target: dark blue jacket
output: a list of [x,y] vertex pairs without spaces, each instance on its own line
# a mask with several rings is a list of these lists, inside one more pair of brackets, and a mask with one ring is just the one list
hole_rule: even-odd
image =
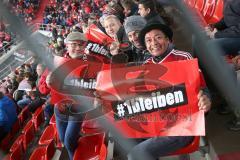
[[0,99],[0,126],[3,127],[5,132],[9,132],[14,123],[17,119],[16,105],[15,105],[14,101],[9,98],[10,97],[4,96]]
[[218,29],[218,32],[216,32],[215,37],[216,38],[240,38],[240,0],[226,0],[224,5],[223,18],[222,20],[214,25],[214,27]]

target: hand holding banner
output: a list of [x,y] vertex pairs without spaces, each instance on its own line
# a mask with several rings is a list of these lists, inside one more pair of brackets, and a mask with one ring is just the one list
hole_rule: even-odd
[[108,114],[109,118],[126,137],[133,138],[142,138],[160,136],[184,136],[203,135],[205,134],[204,119],[204,113],[200,111],[199,112],[197,95],[200,87],[200,76],[196,58],[195,60],[181,61],[166,63],[159,65],[152,64],[143,66],[119,68],[103,71],[99,73],[96,88],[100,97],[105,101],[111,101],[111,106],[107,106],[113,111]]

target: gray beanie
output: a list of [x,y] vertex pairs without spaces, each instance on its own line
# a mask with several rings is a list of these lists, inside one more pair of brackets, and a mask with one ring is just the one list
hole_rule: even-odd
[[125,20],[124,25],[125,31],[128,35],[129,32],[138,30],[139,31],[143,29],[146,24],[146,20],[143,17],[136,15],[128,17]]

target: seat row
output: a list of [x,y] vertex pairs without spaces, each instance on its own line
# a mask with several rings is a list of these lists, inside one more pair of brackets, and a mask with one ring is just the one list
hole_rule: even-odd
[[13,127],[11,131],[3,140],[0,145],[2,150],[6,152],[6,151],[10,150],[8,154],[5,158],[6,160],[10,159],[11,160],[19,160],[24,159],[25,154],[28,149],[29,144],[31,143],[36,136],[36,134],[40,129],[40,125],[43,124],[44,120],[44,116],[43,109],[44,108],[40,107],[32,114],[29,112],[28,107],[25,107],[18,116],[18,118]]
[[203,24],[210,24],[218,22],[223,16],[223,8],[224,0],[184,0],[184,1],[188,6],[188,7],[192,9],[202,18],[203,22]]

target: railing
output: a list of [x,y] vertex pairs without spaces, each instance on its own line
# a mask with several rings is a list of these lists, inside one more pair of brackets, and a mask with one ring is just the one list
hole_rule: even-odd
[[0,48],[0,52],[1,56],[4,52],[6,53],[10,46],[14,44],[14,39],[12,39],[12,40],[4,45]]
[[48,31],[52,31],[53,28],[56,28],[58,32],[61,32],[63,29],[64,28],[60,25],[54,25],[54,26],[51,24],[36,23],[35,26],[37,29],[38,27],[38,30]]
[[17,63],[15,62],[17,61],[13,61],[3,69],[0,71],[0,80],[4,79],[5,78],[12,72],[12,68],[16,68],[21,64]]
[[1,70],[0,71],[0,80],[4,79],[5,78],[11,74],[11,72],[18,68],[20,68],[18,67],[22,65],[22,64],[30,62],[30,61],[32,58],[33,57],[29,57],[24,60],[22,61],[17,60],[16,58],[11,61],[6,67]]

